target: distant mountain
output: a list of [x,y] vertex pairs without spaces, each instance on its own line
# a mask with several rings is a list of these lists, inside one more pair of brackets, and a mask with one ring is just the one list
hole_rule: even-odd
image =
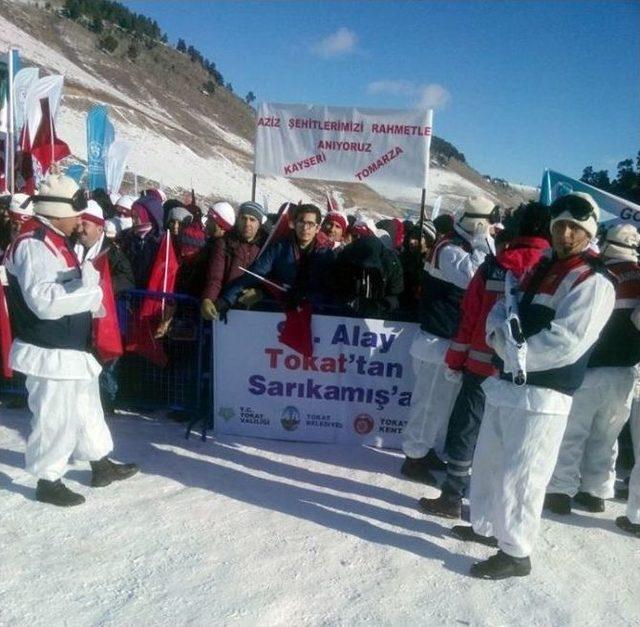
[[[133,185],[133,173],[138,175],[140,188],[158,184],[177,197],[193,187],[198,197],[211,200],[223,198],[238,202],[250,198],[253,157],[254,110],[242,99],[212,79],[212,72],[191,56],[158,39],[143,35],[133,35],[123,27],[102,21],[99,25],[85,19],[72,20],[64,15],[62,2],[39,2],[0,0],[0,49],[11,45],[19,48],[24,65],[37,65],[47,73],[65,74],[65,86],[57,123],[59,134],[69,145],[76,160],[86,160],[85,114],[95,102],[107,103],[118,138],[130,141],[134,147],[129,158],[130,171],[125,178],[125,188]],[[346,210],[362,208],[378,214],[403,216],[416,211],[422,191],[324,181],[258,178],[256,200],[267,203],[273,212],[284,201],[311,201],[324,205],[325,192],[332,190],[341,200]],[[443,208],[453,210],[468,194],[485,193],[504,206],[512,206],[536,195],[536,191],[486,179],[467,164],[459,150],[441,138],[433,138],[427,205],[440,195],[444,196]]]

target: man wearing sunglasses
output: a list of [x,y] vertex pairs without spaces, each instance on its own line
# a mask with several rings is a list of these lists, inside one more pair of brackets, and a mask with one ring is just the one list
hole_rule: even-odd
[[528,575],[531,568],[530,557],[539,527],[547,483],[553,472],[572,402],[572,396],[582,383],[592,350],[614,307],[615,291],[611,276],[602,262],[588,247],[597,232],[599,209],[592,197],[583,193],[573,193],[556,200],[550,207],[552,249],[519,283],[519,314],[527,343],[525,384],[517,385],[510,374],[504,373],[508,327],[504,300],[498,301],[489,314],[486,325],[487,341],[501,360],[499,378],[488,378],[482,386],[486,396],[485,410],[473,460],[470,495],[471,527],[457,526],[451,530],[456,537],[499,547],[498,553],[472,566],[471,573],[475,577],[493,579]]
[[83,503],[85,497],[70,490],[61,482],[70,456],[92,463],[92,487],[101,487],[136,473],[138,469],[134,464],[114,464],[107,456],[114,446],[100,403],[98,378],[101,368],[92,353],[92,316],[102,309],[102,290],[99,285],[99,274],[90,262],[79,264],[69,239],[79,225],[88,200],[72,178],[52,174],[41,186],[39,194],[33,198],[36,217],[25,225],[8,252],[6,262],[9,308],[14,338],[10,358],[12,368],[25,374],[30,408],[33,413],[32,428],[26,447],[26,470],[37,478],[36,500],[59,506],[71,506]]

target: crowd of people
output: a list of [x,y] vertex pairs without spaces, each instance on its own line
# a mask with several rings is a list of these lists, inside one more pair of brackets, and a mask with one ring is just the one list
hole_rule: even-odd
[[[636,462],[629,481],[627,514],[615,520],[619,528],[640,538],[640,410],[632,407],[640,360],[640,232],[628,223],[601,230],[598,205],[590,195],[576,192],[557,198],[549,208],[534,201],[503,212],[488,198],[469,197],[455,216],[444,214],[420,224],[394,219],[375,221],[363,214],[352,216],[330,207],[326,213],[311,203],[286,204],[274,215],[252,200],[235,207],[226,200],[203,206],[168,198],[158,189],[148,189],[138,197],[94,192],[88,201],[72,178],[52,174],[32,199],[16,193],[0,213],[0,247],[6,272],[6,290],[14,341],[11,351],[11,367],[25,374],[34,425],[27,444],[26,467],[38,480],[36,499],[64,507],[84,501],[61,482],[70,455],[92,462],[94,485],[101,486],[136,474],[136,464],[118,464],[107,458],[113,446],[102,409],[99,387],[117,388],[113,362],[99,364],[91,350],[91,318],[100,315],[103,294],[92,262],[103,253],[108,256],[114,293],[147,288],[163,235],[169,230],[179,265],[174,290],[198,299],[204,320],[223,318],[231,307],[292,309],[306,303],[317,313],[419,322],[420,327],[410,347],[415,377],[409,420],[403,432],[403,477],[441,488],[439,497],[419,500],[423,512],[451,519],[461,518],[464,497],[469,499],[471,525],[455,525],[451,532],[459,539],[497,547],[497,554],[472,566],[471,575],[492,580],[530,574],[530,561],[543,509],[567,516],[574,506],[601,513],[614,493],[618,436],[633,412]],[[162,318],[155,334],[161,338],[171,325],[171,315]]]

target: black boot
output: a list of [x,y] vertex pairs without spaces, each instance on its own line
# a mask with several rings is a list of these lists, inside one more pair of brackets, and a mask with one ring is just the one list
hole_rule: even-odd
[[559,493],[547,493],[545,496],[543,509],[559,515],[567,515],[571,514],[571,497],[565,494]]
[[430,471],[426,461],[427,456],[420,458],[416,458],[406,457],[400,471],[402,475],[410,479],[432,486],[437,486],[438,482],[437,480]]
[[92,476],[91,487],[104,487],[109,485],[114,481],[124,480],[134,475],[139,471],[139,467],[135,464],[131,463],[125,464],[119,464],[112,461],[105,457],[97,461],[90,462],[92,470]]
[[447,463],[438,457],[434,449],[430,449],[425,458],[425,462],[427,466],[430,470],[441,471],[445,471],[447,468]]
[[419,500],[420,509],[428,513],[450,519],[456,519],[461,517],[462,499],[458,496],[442,492],[438,498],[430,499],[424,497]]
[[451,534],[458,539],[466,542],[470,541],[492,547],[497,547],[498,543],[496,538],[492,536],[483,536],[475,532],[471,526],[465,525],[456,525],[451,528]]
[[514,557],[507,554],[502,551],[498,551],[498,553],[483,561],[475,563],[470,570],[470,574],[474,577],[486,579],[497,580],[512,577],[528,576],[531,570],[531,565],[529,557],[519,558]]
[[592,495],[586,492],[578,492],[574,498],[574,502],[580,505],[589,512],[596,513],[600,513],[605,511],[605,503],[604,499]]
[[80,494],[73,492],[63,484],[61,480],[51,481],[40,479],[37,484],[36,491],[36,500],[40,502],[47,503],[63,507],[67,507],[79,505],[85,502],[85,498]]
[[630,533],[640,539],[640,524],[636,524],[631,522],[627,516],[621,516],[617,518],[615,522],[618,527],[624,531]]

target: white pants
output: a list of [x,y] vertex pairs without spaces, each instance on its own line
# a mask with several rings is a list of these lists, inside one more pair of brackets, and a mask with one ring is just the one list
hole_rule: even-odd
[[636,398],[633,402],[631,414],[631,424],[632,438],[634,447],[635,463],[630,477],[629,492],[626,515],[631,522],[635,524],[640,524],[640,398]]
[[73,455],[75,459],[86,461],[95,461],[105,456],[114,448],[110,432],[105,422],[100,399],[98,377],[93,377],[87,380],[57,380],[30,376],[26,376],[29,407],[33,415],[31,432],[27,441],[26,454],[26,470],[39,479],[54,481],[64,476],[69,458]]
[[606,499],[614,497],[615,465],[617,454],[617,438],[629,415],[631,405],[634,381],[633,368],[594,368],[589,371],[584,383],[573,396],[573,401],[556,466],[547,489],[547,493],[561,493],[573,497],[580,490],[599,498]]
[[455,383],[444,378],[447,368],[442,360],[438,362],[427,361],[412,357],[415,380],[408,423],[404,429],[402,447],[406,456],[413,458],[419,458],[425,456],[432,447],[441,454],[444,449],[449,419],[453,406],[461,385],[459,381]]
[[530,555],[539,528],[546,487],[553,470],[566,424],[567,414],[539,413],[521,408],[496,406],[487,400],[474,456],[470,490],[470,510],[472,526],[475,532],[484,536],[496,536],[501,550],[512,556],[521,558]]

